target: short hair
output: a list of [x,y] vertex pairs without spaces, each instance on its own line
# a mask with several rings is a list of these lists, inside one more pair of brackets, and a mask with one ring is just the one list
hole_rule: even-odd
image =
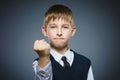
[[71,8],[70,10],[67,6],[59,4],[58,4],[51,6],[47,11],[44,16],[44,26],[46,27],[50,21],[50,20],[54,20],[53,21],[57,19],[61,19],[60,18],[70,22],[71,27],[72,26],[76,25],[74,23],[73,14],[71,10]]

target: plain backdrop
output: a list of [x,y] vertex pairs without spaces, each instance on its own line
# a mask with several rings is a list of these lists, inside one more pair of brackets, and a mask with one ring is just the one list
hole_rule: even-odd
[[69,44],[70,48],[71,48],[80,54],[81,54],[87,57],[91,60],[95,80],[120,80],[120,27],[120,10],[119,1],[113,0],[1,0],[0,3],[0,80],[32,80],[34,79],[34,75],[32,65],[34,59],[38,57],[36,53],[34,52],[33,48],[33,44],[36,39],[40,39],[44,38],[47,39],[42,35],[41,31],[41,27],[43,23],[44,14],[45,12],[51,5],[56,4],[63,4],[67,6],[73,11],[74,17],[75,22],[77,27],[77,32],[75,36],[71,39]]

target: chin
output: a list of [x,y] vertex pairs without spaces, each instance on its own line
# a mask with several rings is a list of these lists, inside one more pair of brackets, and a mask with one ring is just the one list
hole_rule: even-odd
[[65,45],[60,44],[58,45],[57,43],[56,45],[52,45],[53,48],[58,49],[63,49],[67,47],[67,45],[63,44]]

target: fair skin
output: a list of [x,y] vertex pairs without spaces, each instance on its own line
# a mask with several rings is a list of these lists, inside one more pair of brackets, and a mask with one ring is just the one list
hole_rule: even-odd
[[45,28],[43,25],[42,30],[42,32],[44,36],[45,36],[49,39],[50,43],[50,44],[45,41],[44,39],[40,40],[36,40],[34,44],[34,50],[38,53],[39,57],[38,65],[42,68],[46,66],[49,62],[50,61],[49,57],[50,53],[49,52],[50,48],[51,48],[60,53],[63,54],[67,51],[68,47],[68,43],[71,37],[74,36],[74,35],[76,31],[76,30],[75,26],[71,26],[69,22],[64,20],[65,19],[61,19],[61,18],[59,19],[51,20]]

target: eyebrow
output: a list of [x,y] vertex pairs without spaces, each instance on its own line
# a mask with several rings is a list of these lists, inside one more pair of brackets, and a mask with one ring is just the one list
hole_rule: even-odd
[[[53,25],[57,25],[55,24],[49,24],[49,26]],[[68,25],[69,27],[69,24],[61,24],[64,25]]]
[[62,24],[65,25],[69,26],[69,24]]

